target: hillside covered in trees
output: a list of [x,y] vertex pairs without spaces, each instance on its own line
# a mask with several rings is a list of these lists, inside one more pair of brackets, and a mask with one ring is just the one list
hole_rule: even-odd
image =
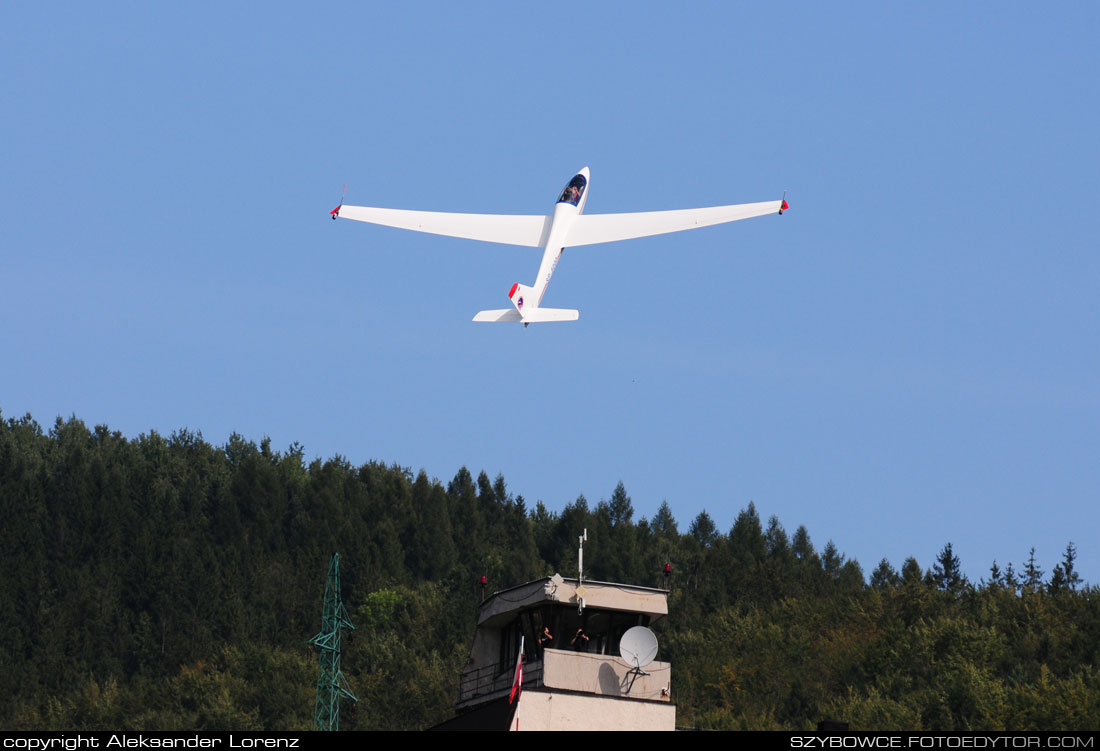
[[340,552],[345,603],[358,630],[345,637],[343,668],[361,702],[345,706],[343,729],[424,728],[449,717],[472,633],[482,574],[494,590],[550,574],[575,575],[577,534],[587,527],[586,575],[596,579],[662,587],[665,561],[673,563],[668,617],[660,622],[661,659],[671,662],[679,725],[709,728],[811,728],[824,717],[847,720],[853,728],[1001,729],[1100,728],[1100,596],[1075,573],[1073,545],[1047,576],[1032,556],[1016,567],[992,565],[988,580],[967,581],[949,544],[927,570],[910,557],[897,569],[884,559],[869,575],[829,543],[818,550],[805,527],[789,534],[774,516],[764,523],[751,503],[725,533],[703,511],[683,529],[666,502],[652,518],[637,518],[623,485],[594,505],[581,497],[557,513],[509,492],[505,480],[461,469],[445,484],[401,467],[369,463],[356,467],[339,456],[307,463],[297,443],[281,452],[234,435],[220,447],[189,431],[128,439],[100,425],[90,430],[75,417],[46,431],[29,417],[0,420],[0,697],[0,724],[12,729],[307,729],[311,724],[317,660],[305,643],[317,630],[329,556]]

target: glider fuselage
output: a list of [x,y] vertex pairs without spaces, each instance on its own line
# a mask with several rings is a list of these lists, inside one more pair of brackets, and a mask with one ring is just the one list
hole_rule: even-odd
[[550,228],[544,248],[544,252],[533,289],[537,306],[540,304],[548,284],[554,272],[568,241],[568,233],[574,221],[583,211],[587,199],[590,180],[589,168],[585,167],[573,177],[562,193],[555,207]]

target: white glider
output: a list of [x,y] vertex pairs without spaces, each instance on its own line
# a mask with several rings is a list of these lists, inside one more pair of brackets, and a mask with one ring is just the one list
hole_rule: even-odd
[[583,215],[590,178],[589,168],[585,167],[571,179],[560,196],[552,215],[488,215],[415,211],[341,205],[330,212],[331,216],[421,232],[497,243],[545,248],[534,286],[514,283],[508,294],[514,308],[481,311],[472,320],[481,322],[520,322],[525,323],[578,320],[580,311],[540,307],[544,293],[565,248],[597,244],[680,231],[730,222],[775,213],[782,214],[788,207],[786,200],[681,210],[593,215]]

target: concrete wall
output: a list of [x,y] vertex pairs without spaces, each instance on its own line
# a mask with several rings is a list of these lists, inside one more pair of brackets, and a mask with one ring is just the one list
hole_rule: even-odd
[[575,731],[595,730],[630,731],[671,731],[675,729],[675,706],[670,703],[639,702],[600,696],[567,694],[525,690],[521,695],[517,719],[513,721],[510,729],[524,731],[568,730]]
[[640,699],[670,702],[669,696],[662,696],[662,690],[670,685],[671,671],[669,663],[654,661],[645,667],[646,676],[637,676],[631,685],[630,666],[620,657],[548,649],[544,651],[542,685],[546,687],[577,691],[607,696],[619,696],[629,700]]

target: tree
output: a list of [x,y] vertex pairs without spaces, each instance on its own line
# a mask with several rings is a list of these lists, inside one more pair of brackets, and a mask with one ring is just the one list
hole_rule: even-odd
[[1076,557],[1076,546],[1071,540],[1067,545],[1064,557],[1063,567],[1067,584],[1070,588],[1075,591],[1080,581],[1080,578],[1075,569],[1074,565]]
[[446,494],[438,484],[430,482],[425,472],[421,470],[412,486],[411,499],[416,518],[415,523],[410,526],[407,560],[410,567],[417,576],[428,580],[439,581],[451,569],[457,556],[454,544]]
[[961,570],[960,560],[953,552],[952,543],[948,542],[938,556],[931,572],[931,578],[936,587],[942,591],[957,594],[963,590],[968,584],[966,577],[962,575]]
[[732,554],[737,562],[742,565],[750,565],[763,560],[766,554],[766,543],[759,516],[756,510],[754,502],[750,501],[747,507],[739,513],[730,532],[729,539]]
[[692,538],[705,548],[711,546],[717,538],[717,529],[712,519],[706,511],[702,510],[693,521],[689,527],[689,533]]
[[610,513],[612,526],[617,526],[621,524],[630,524],[634,512],[631,501],[625,490],[624,484],[620,481],[614,489],[610,502]]
[[902,582],[908,586],[916,585],[922,583],[922,571],[920,565],[914,557],[908,557],[903,563],[901,574]]
[[509,499],[505,479],[501,473],[498,474],[493,483],[493,493],[496,500],[499,504],[505,504]]
[[1051,580],[1048,585],[1048,591],[1053,594],[1068,589],[1075,592],[1080,579],[1075,569],[1076,548],[1072,540],[1067,546],[1062,563],[1056,565],[1052,573]]
[[807,530],[804,525],[800,525],[797,529],[792,540],[792,549],[799,562],[803,564],[815,567],[819,565],[818,557]]
[[481,575],[485,561],[482,543],[486,526],[472,476],[466,467],[461,467],[447,487],[452,527],[461,543],[458,547],[460,561],[467,568],[468,575]]
[[837,549],[833,541],[829,539],[822,553],[822,568],[829,578],[834,579],[838,577],[843,566],[845,558]]
[[1021,586],[1025,592],[1035,592],[1039,590],[1042,584],[1042,579],[1043,571],[1039,568],[1035,558],[1035,549],[1033,546],[1029,552],[1029,559],[1024,565],[1023,580]]
[[533,533],[539,556],[545,561],[549,562],[552,567],[557,561],[556,537],[555,538],[558,521],[558,513],[549,511],[542,500],[538,500],[530,513],[530,517],[533,527]]
[[602,502],[598,505],[596,515],[602,538],[599,542],[601,556],[594,569],[602,572],[608,581],[649,583],[652,572],[647,570],[643,562],[644,554],[641,548],[640,528],[632,523],[634,508],[621,480],[615,488],[608,503]]
[[650,527],[654,534],[658,535],[675,536],[679,536],[677,524],[667,500],[663,500],[657,512],[650,522]]
[[[557,519],[553,535],[552,557],[547,558],[547,562],[564,575],[575,576],[577,572],[577,563],[578,539],[585,529],[595,526],[595,519],[590,509],[586,498],[582,493],[573,503],[567,504]],[[589,541],[585,546],[586,558],[589,562],[588,575],[593,576],[592,565],[600,560],[598,553],[601,542],[595,535],[589,535]]]
[[872,572],[871,579],[871,584],[872,588],[879,590],[891,589],[901,584],[901,578],[898,573],[893,567],[888,560],[884,557]]
[[765,537],[767,556],[765,567],[765,582],[771,598],[776,601],[793,593],[793,586],[797,578],[796,572],[797,562],[786,532],[776,516],[772,515],[769,519]]

